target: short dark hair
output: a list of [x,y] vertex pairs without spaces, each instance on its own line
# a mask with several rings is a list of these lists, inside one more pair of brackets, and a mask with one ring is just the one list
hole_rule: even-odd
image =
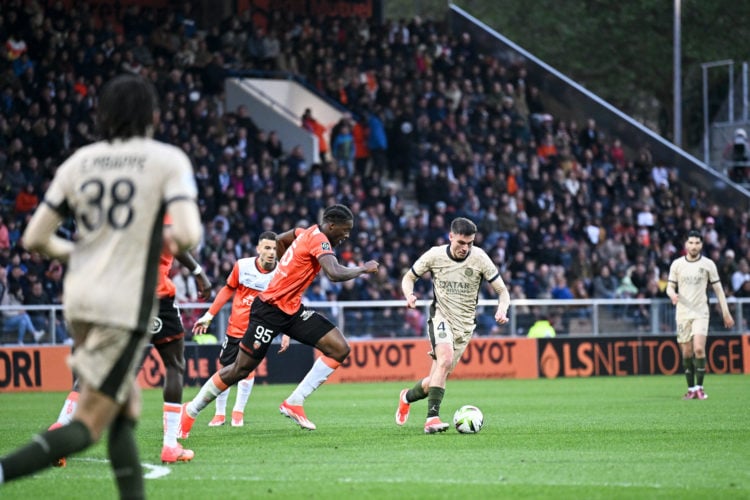
[[158,108],[156,91],[152,84],[140,76],[124,74],[113,78],[105,84],[100,96],[97,112],[97,126],[102,139],[109,141],[120,138],[125,139],[140,136],[146,136],[149,127],[153,125],[153,114]]
[[275,232],[271,231],[265,231],[260,234],[258,238],[258,243],[262,240],[270,240],[274,241],[277,239],[277,235]]
[[699,239],[702,243],[703,241],[703,236],[701,232],[695,229],[691,230],[687,233],[687,239],[694,237]]
[[353,221],[354,217],[350,209],[342,204],[336,204],[325,208],[322,218],[324,223],[332,223],[336,224]]
[[477,226],[470,220],[466,218],[462,217],[458,217],[452,221],[450,231],[455,234],[466,236],[474,235],[477,231]]

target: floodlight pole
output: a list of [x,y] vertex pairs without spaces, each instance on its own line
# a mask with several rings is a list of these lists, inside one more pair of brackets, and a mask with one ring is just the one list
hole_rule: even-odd
[[681,85],[681,0],[674,0],[674,92],[674,101],[673,105],[674,123],[674,133],[673,142],[678,148],[682,148],[682,108]]

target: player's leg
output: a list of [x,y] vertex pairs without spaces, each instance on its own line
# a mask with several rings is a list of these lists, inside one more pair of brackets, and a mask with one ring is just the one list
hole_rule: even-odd
[[[225,335],[219,355],[220,366],[224,367],[228,366],[236,360],[239,349],[239,344],[242,339]],[[215,412],[214,416],[208,425],[214,427],[224,425],[226,418],[226,408],[229,395],[232,387],[228,387],[218,395],[215,401]]]
[[254,358],[245,349],[244,341],[235,361],[231,364],[222,368],[211,376],[201,388],[198,394],[189,402],[184,404],[182,408],[179,437],[183,439],[187,438],[198,415],[202,410],[230,386],[247,377],[257,366],[265,355],[272,337],[265,346],[253,351],[253,355],[262,356],[258,359]]
[[67,396],[56,421],[52,426],[58,427],[64,425],[66,425],[71,422],[74,414],[78,406],[78,402],[80,390],[77,378],[74,382],[73,387]]
[[141,413],[142,404],[140,388],[136,382],[132,387],[130,397],[115,417],[109,428],[108,439],[108,454],[121,498],[138,498],[142,498],[145,493],[143,474],[135,434],[135,428]]
[[238,382],[237,387],[237,394],[234,406],[232,412],[231,425],[234,427],[240,427],[244,425],[244,411],[253,388],[255,379],[252,372],[248,377]]
[[677,326],[677,341],[680,347],[682,358],[682,362],[685,376],[688,387],[688,391],[683,397],[684,400],[695,399],[695,372],[693,347],[692,320],[680,322]]
[[164,385],[162,389],[163,395],[163,438],[161,458],[163,463],[187,462],[194,458],[194,451],[183,448],[177,441],[179,431],[184,381],[185,366],[184,347],[184,330],[178,308],[174,305],[174,297],[162,297],[159,302],[159,310],[158,317],[154,319],[152,331],[152,342],[161,359],[165,369]]
[[303,405],[307,397],[325,382],[330,375],[336,370],[349,354],[350,348],[341,331],[322,315],[305,311],[306,319],[302,319],[303,315],[298,315],[292,320],[287,333],[290,337],[308,345],[314,346],[324,354],[315,361],[312,367],[303,379],[284,402],[280,406],[280,412],[293,420],[304,429],[313,430],[317,427],[305,416]]
[[[28,444],[0,460],[0,481],[7,481],[28,475],[50,465],[57,459],[83,450],[99,440],[103,433],[112,423],[130,397],[135,381],[135,369],[140,358],[135,353],[140,353],[149,341],[144,333],[126,331],[121,329],[73,322],[71,328],[79,346],[71,357],[71,366],[80,378],[81,391],[74,419],[69,424],[54,430],[49,430],[38,435]],[[144,495],[143,490],[138,490],[138,481],[141,475],[139,464],[137,469],[125,472],[122,479],[128,486],[120,490],[121,496],[137,494]],[[120,458],[126,463],[139,463],[137,455],[133,456],[134,446],[123,450]],[[137,477],[127,477],[132,473]]]
[[696,384],[695,394],[697,399],[707,399],[708,397],[704,390],[703,386],[706,369],[706,346],[708,330],[708,319],[694,320],[692,332],[693,332],[692,344],[693,352],[693,359],[695,368]]
[[177,339],[155,345],[165,367],[165,377],[163,389],[163,438],[161,458],[163,463],[187,462],[194,458],[194,451],[184,448],[177,441],[180,428],[180,420],[182,409],[182,400],[184,381],[185,364],[184,351],[184,338],[180,337]]

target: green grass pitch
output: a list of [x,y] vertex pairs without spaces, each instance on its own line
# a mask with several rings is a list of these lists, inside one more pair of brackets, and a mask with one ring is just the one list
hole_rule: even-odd
[[[304,431],[278,413],[278,405],[291,390],[289,385],[255,386],[246,412],[244,428],[207,428],[214,406],[207,408],[199,417],[185,445],[196,452],[194,462],[164,466],[159,461],[162,434],[161,391],[144,392],[144,414],[137,432],[149,499],[275,498],[280,499],[466,499],[525,498],[584,499],[596,498],[731,499],[750,498],[750,377],[708,374],[706,381],[707,401],[681,401],[686,386],[682,377],[640,377],[573,379],[449,381],[442,409],[443,420],[452,420],[453,411],[464,404],[474,404],[484,411],[486,425],[478,435],[461,435],[452,428],[445,434],[423,435],[426,401],[413,404],[411,418],[403,428],[395,425],[394,416],[399,390],[414,383],[336,384],[322,386],[306,403],[307,416],[319,427],[315,432]],[[116,493],[103,441],[81,455],[69,458],[67,468],[46,470],[34,476],[0,486],[1,499],[56,498],[116,498]],[[0,394],[0,455],[6,453],[55,420],[66,393]],[[196,394],[197,387],[185,390],[186,400]]]

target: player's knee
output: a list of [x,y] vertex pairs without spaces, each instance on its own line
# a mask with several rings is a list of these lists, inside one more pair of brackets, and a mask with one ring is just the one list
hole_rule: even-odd
[[697,358],[704,358],[705,356],[705,349],[703,348],[695,348],[694,351],[694,356]]

